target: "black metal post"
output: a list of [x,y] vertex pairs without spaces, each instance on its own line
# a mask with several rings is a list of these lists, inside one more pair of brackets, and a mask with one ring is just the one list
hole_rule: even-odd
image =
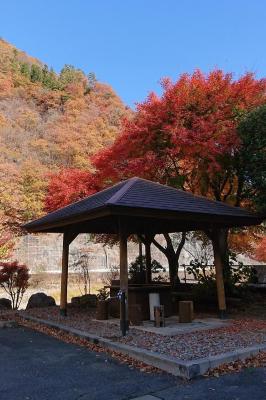
[[120,319],[120,327],[122,334],[122,336],[126,336],[126,333],[128,329],[128,324],[126,312],[126,294],[123,290],[121,293],[120,300],[121,304],[120,309],[121,314]]

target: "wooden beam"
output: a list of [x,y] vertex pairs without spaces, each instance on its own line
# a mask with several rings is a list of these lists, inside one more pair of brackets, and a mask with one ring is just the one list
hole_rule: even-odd
[[128,320],[128,267],[127,244],[127,234],[125,228],[121,220],[119,226],[119,231],[120,253],[120,290],[121,294],[120,299],[120,324],[121,330],[123,335],[125,335],[129,325]]
[[214,257],[214,263],[216,272],[216,276],[217,294],[218,300],[219,314],[220,318],[225,318],[226,314],[226,304],[224,284],[223,271],[223,255],[221,249],[220,238],[221,240],[221,234],[219,230],[218,229],[213,231],[211,236],[212,240]]
[[75,237],[79,234],[70,232],[65,232],[63,235],[63,240],[62,261],[61,282],[60,304],[60,314],[64,316],[68,315],[67,314],[67,296],[68,276],[68,271],[69,251],[69,247],[70,243],[75,239]]

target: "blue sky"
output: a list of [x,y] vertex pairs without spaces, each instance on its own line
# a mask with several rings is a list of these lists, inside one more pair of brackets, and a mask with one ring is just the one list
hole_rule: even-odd
[[150,91],[160,92],[159,79],[168,75],[174,79],[184,72],[191,72],[197,67],[206,72],[216,67],[235,73],[236,77],[247,71],[253,71],[258,77],[265,76],[266,60],[265,54],[266,32],[266,2],[262,0],[136,0],[74,0],[25,0],[7,0],[0,3],[0,36],[59,71],[64,64],[72,64],[88,72],[93,71],[99,80],[109,83],[127,104],[133,107],[136,102],[143,101]]

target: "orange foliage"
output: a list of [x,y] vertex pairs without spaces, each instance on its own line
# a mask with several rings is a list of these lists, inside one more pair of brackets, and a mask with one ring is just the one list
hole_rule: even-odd
[[255,259],[262,262],[266,262],[266,236],[262,238],[256,249],[255,254]]
[[[62,168],[94,171],[87,159],[107,145],[111,145],[117,136],[121,126],[121,120],[128,111],[122,102],[110,87],[96,81],[88,88],[88,79],[83,72],[72,67],[66,68],[64,79],[48,69],[38,60],[29,56],[8,43],[0,39],[0,176],[1,180],[0,197],[0,216],[4,219],[5,229],[17,230],[20,224],[26,220],[40,216],[43,212],[44,200],[48,179],[51,173],[59,172]],[[50,79],[50,86],[40,79],[39,74],[43,74]],[[31,79],[31,67],[35,65],[35,78]],[[77,183],[77,197],[81,196],[80,183]],[[82,182],[82,170],[78,175]],[[53,87],[53,79],[57,86]],[[71,201],[72,197],[65,196]]]

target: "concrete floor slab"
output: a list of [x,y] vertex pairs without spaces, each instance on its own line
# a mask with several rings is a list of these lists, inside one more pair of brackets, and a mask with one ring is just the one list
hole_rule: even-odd
[[166,318],[165,323],[165,327],[154,327],[154,323],[151,321],[144,321],[142,326],[134,326],[134,328],[140,330],[148,332],[154,333],[165,336],[174,336],[180,334],[193,332],[198,331],[214,329],[230,325],[230,320],[223,321],[219,319],[212,318],[198,319],[193,320],[193,322],[189,323],[179,323],[178,317],[169,317],[171,318]]
[[[153,321],[143,321],[143,324],[138,326],[132,326],[134,329],[147,332],[155,333],[164,336],[175,336],[179,334],[188,333],[198,331],[214,329],[230,325],[230,320],[223,320],[216,318],[212,318],[196,319],[191,323],[179,323],[178,316],[173,316],[165,319],[165,327],[155,327]],[[107,320],[97,321],[105,324],[115,324],[119,326],[120,322],[118,318],[111,318]]]

